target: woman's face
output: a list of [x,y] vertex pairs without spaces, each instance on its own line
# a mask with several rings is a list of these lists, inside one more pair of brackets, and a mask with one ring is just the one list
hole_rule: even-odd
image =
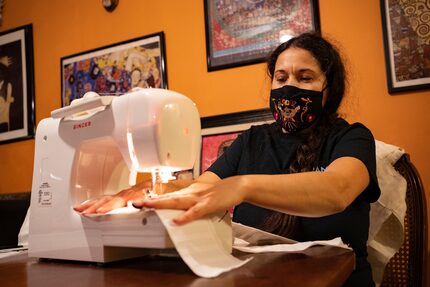
[[131,74],[131,77],[132,87],[134,87],[138,85],[141,79],[141,72],[138,70],[133,70]]
[[[279,55],[275,65],[275,69],[272,82],[271,88],[274,89],[280,88],[286,85],[294,86],[303,89],[318,91],[322,91],[326,83],[326,79],[325,75],[321,70],[319,64],[312,54],[306,50],[299,48],[288,48]],[[324,90],[323,105],[326,101],[327,95],[327,90]]]

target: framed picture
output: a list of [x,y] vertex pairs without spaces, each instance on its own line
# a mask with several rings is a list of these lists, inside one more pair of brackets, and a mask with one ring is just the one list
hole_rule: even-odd
[[239,134],[253,125],[256,125],[273,122],[274,119],[269,109],[260,109],[258,110],[254,110],[207,117],[203,117],[201,120],[202,130],[202,138],[201,151],[194,167],[194,177],[196,177],[206,170],[230,145]]
[[33,138],[35,133],[35,114],[34,91],[33,41],[32,31],[32,24],[20,27],[0,33],[0,144],[8,143]]
[[302,33],[312,31],[319,31],[319,23],[318,0],[250,0],[246,1],[240,0],[204,0],[205,12],[206,44],[207,54],[207,66],[209,71],[251,64],[264,61],[269,53],[282,42]]
[[121,95],[136,87],[167,88],[166,60],[165,55],[164,33],[160,32],[146,36],[122,42],[61,58],[62,100],[62,106],[68,106],[73,99],[80,98],[87,92],[92,91],[96,92],[102,95]]
[[389,93],[393,93],[398,92],[430,88],[430,23],[428,19],[430,12],[430,8],[429,4],[418,0],[407,1],[385,0],[380,0],[385,54],[386,69],[388,88]]

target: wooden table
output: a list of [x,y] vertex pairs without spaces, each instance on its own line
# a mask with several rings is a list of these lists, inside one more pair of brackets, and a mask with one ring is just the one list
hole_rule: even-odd
[[355,257],[352,251],[335,247],[321,246],[315,246],[302,253],[283,253],[247,254],[235,251],[234,255],[240,258],[254,257],[255,258],[240,268],[211,279],[197,277],[179,257],[162,257],[152,256],[106,264],[102,266],[91,263],[53,260],[43,261],[33,258],[29,258],[26,254],[0,259],[0,287],[15,286],[43,287],[52,286],[60,287],[77,286],[81,287],[132,286],[140,286],[144,287],[157,286],[221,287],[238,286],[254,287],[267,286],[334,287],[341,286],[352,271],[355,263]]

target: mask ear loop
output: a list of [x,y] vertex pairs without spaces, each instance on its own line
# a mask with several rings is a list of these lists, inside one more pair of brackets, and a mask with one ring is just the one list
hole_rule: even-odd
[[[327,82],[324,83],[325,85],[321,91],[322,94],[323,92],[323,96],[324,98],[324,93],[328,88]],[[327,96],[326,101],[325,101],[323,106],[322,108],[324,111],[324,108],[327,102],[329,102],[328,95]]]
[[324,82],[325,85],[321,91],[322,92],[323,92],[328,89],[327,81]]

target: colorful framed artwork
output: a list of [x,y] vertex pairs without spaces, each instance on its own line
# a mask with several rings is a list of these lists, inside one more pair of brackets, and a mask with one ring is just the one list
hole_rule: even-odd
[[33,40],[32,25],[30,24],[6,31],[0,33],[0,144],[8,143],[23,140],[34,138],[35,130],[35,113],[34,88]]
[[240,133],[254,125],[269,123],[274,121],[273,117],[269,109],[261,109],[255,110],[207,117],[203,117],[201,120],[202,130],[202,140],[201,151],[194,168],[194,177],[196,177],[205,171],[230,145],[237,137]]
[[101,95],[121,95],[136,87],[146,88],[150,87],[155,88],[167,88],[167,79],[164,34],[162,31],[154,34],[122,42],[61,58],[62,100],[62,106],[68,106],[72,100],[82,97],[87,91],[93,91]]
[[416,0],[407,1],[391,0],[380,0],[385,56],[388,91],[391,93],[430,88],[430,23],[429,19],[430,9],[430,5],[428,1]]
[[207,54],[207,63],[208,71],[223,69],[262,62],[273,49],[290,38],[309,31],[319,31],[319,13],[317,0],[251,0],[232,0],[228,1],[220,0],[204,0],[205,12],[206,44]]

